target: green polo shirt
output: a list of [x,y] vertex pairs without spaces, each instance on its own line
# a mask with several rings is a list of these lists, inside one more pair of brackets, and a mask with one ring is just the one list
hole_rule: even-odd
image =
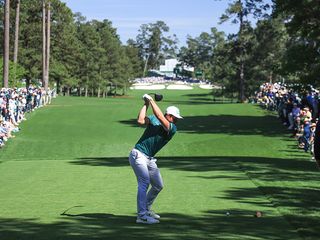
[[165,145],[169,142],[175,133],[176,133],[177,129],[176,125],[172,123],[170,123],[170,127],[169,131],[166,131],[157,118],[153,115],[149,116],[148,117],[150,121],[150,122],[147,127],[142,136],[137,143],[136,142],[135,149],[136,149],[148,156],[151,157],[155,156],[156,153]]

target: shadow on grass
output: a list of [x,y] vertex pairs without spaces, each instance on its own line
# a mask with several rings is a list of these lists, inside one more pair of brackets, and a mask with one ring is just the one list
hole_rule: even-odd
[[[225,170],[234,170],[238,171],[239,166],[244,171],[260,173],[265,173],[258,176],[260,178],[265,178],[264,180],[274,179],[279,174],[288,174],[286,181],[291,179],[295,180],[303,176],[310,177],[314,174],[319,178],[319,173],[314,162],[309,161],[299,158],[293,159],[285,158],[251,157],[229,156],[196,156],[192,157],[182,156],[180,157],[158,157],[157,165],[161,168],[166,168],[174,170],[200,172],[205,172]],[[114,167],[120,167],[129,166],[128,157],[90,157],[86,158],[80,158],[72,161],[69,163],[80,165]],[[301,176],[299,175],[299,171],[302,171]],[[290,176],[291,173],[295,173],[291,176]]]
[[[262,202],[258,205],[268,207],[272,206],[278,208],[279,212],[283,214],[284,217],[290,225],[294,227],[302,238],[303,239],[320,239],[319,217],[320,204],[319,200],[320,190],[314,186],[313,188],[307,187],[284,187],[276,186],[272,187],[268,186],[259,186],[260,193],[268,198],[269,202]],[[234,199],[235,201],[239,201],[243,203],[257,204],[257,193],[251,189],[246,189],[240,188],[226,191],[226,196],[222,199]]]
[[[274,136],[282,136],[287,133],[281,124],[278,124],[278,120],[273,116],[246,116],[224,115],[210,115],[206,116],[187,116],[182,120],[177,123],[178,131],[185,133],[208,134],[213,133],[218,134],[241,135],[251,135]],[[120,123],[132,126],[133,127],[141,127],[137,124],[136,119],[126,120],[120,121]]]
[[233,104],[238,103],[237,99],[233,99],[220,97],[213,96],[212,93],[208,93],[210,94],[185,94],[180,98],[176,98],[174,99],[172,98],[168,100],[164,98],[163,102],[167,102],[171,104],[186,105],[203,105],[222,104]]
[[205,99],[200,99],[200,98],[197,100],[190,100],[186,101],[182,100],[176,100],[176,98],[173,102],[173,100],[164,100],[161,102],[169,103],[171,105],[206,105],[223,104],[232,104],[229,102],[220,102],[211,100],[209,101]]
[[218,97],[216,96],[211,93],[204,93],[202,94],[185,94],[182,96],[188,100],[179,100],[175,99],[174,101],[169,101],[172,103],[181,105],[190,104],[194,105],[201,104],[232,104],[239,103],[237,98]]
[[285,221],[281,216],[265,216],[261,218],[253,218],[253,212],[247,212],[237,209],[232,209],[229,216],[225,214],[225,213],[231,209],[218,211],[208,211],[199,216],[194,216],[172,213],[161,213],[162,218],[160,224],[152,225],[139,225],[135,223],[135,217],[100,213],[88,213],[66,214],[62,216],[55,223],[38,223],[36,219],[8,219],[0,218],[0,233],[1,239],[39,240],[45,239],[49,240],[54,239],[69,239],[67,240],[90,239],[158,239],[162,240],[169,239],[227,239],[261,239],[265,240],[284,239],[299,239],[299,237]]
[[[320,181],[320,173],[317,168],[315,162],[307,161],[300,158],[291,159],[285,158],[251,157],[216,156],[212,157],[202,156],[196,156],[194,157],[159,157],[157,163],[160,169],[164,168],[181,171],[200,172],[213,172],[212,179],[218,178],[213,171],[226,171],[230,172],[230,175],[225,177],[232,178],[233,172],[238,172],[240,170],[246,173],[250,178],[262,181],[270,182],[279,181],[301,181],[305,180],[312,181]],[[121,167],[130,166],[127,157],[94,157],[90,158],[82,158],[69,162],[78,165],[114,167]],[[220,175],[220,178],[224,177]],[[210,178],[207,175],[206,178]]]
[[[320,183],[320,173],[317,169],[315,163],[298,158],[278,158],[256,157],[231,157],[221,156],[209,157],[204,156],[200,157],[158,157],[158,166],[162,169],[166,168],[177,171],[187,171],[200,174],[188,176],[192,178],[200,178],[206,181],[210,181],[214,184],[214,180],[224,178],[235,182],[235,187],[229,190],[226,190],[223,199],[233,200],[239,202],[256,204],[267,207],[273,206],[278,208],[290,224],[296,228],[303,237],[312,237],[309,239],[318,239],[320,235],[317,222],[318,218],[313,215],[320,210],[320,203],[319,199],[320,191],[317,187]],[[128,159],[124,157],[114,158],[83,158],[71,162],[72,164],[92,166],[113,167],[120,167],[129,166]],[[236,182],[243,180],[250,178],[260,191],[255,191],[251,188],[237,188]],[[242,177],[234,173],[238,173],[241,171],[245,173]],[[265,199],[262,203],[257,203],[257,199]],[[221,174],[221,171],[227,172],[231,174]],[[299,222],[303,215],[304,221]],[[288,182],[283,185],[283,181]],[[283,238],[273,238],[276,239],[285,239]],[[203,176],[203,172],[207,173]]]
[[236,101],[238,100],[232,100],[220,98],[216,98],[208,100],[209,99],[198,97],[200,98],[194,98],[187,101],[181,100],[171,100],[167,101],[165,100],[162,102],[166,102],[170,104],[170,105],[174,104],[173,105],[210,105],[222,104],[226,105],[231,104],[240,104]]
[[189,94],[185,94],[182,96],[187,97],[191,99],[198,98],[203,98],[207,100],[212,100],[213,94],[209,92],[210,93],[205,93]]

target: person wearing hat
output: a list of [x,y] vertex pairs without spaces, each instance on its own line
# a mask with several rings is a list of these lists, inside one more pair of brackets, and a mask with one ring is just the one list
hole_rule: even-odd
[[[158,167],[157,166],[155,156],[157,152],[161,150],[173,137],[177,130],[176,123],[178,119],[182,119],[179,109],[174,106],[169,106],[166,110],[164,115],[156,103],[150,95],[144,94],[143,98],[145,102],[139,113],[137,120],[138,124],[147,126],[143,134],[136,144],[132,151],[130,152],[129,159],[130,164],[137,178],[138,185],[137,200],[137,223],[148,224],[152,224],[159,223],[160,216],[152,211],[151,207],[154,201],[163,187],[163,181]],[[154,115],[147,116],[147,111],[150,106]],[[151,187],[148,192],[149,185],[151,185]]]
[[311,131],[310,127],[311,125],[311,121],[310,123],[309,119],[304,119],[303,130],[303,135],[301,137],[301,142],[303,146],[304,151],[307,152],[309,149],[310,145]]

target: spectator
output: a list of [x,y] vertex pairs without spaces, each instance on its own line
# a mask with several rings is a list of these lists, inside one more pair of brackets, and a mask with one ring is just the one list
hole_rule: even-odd
[[316,127],[314,139],[314,157],[319,168],[320,168],[320,122],[319,119],[316,125]]
[[313,156],[314,153],[314,139],[315,135],[316,123],[312,123],[310,127],[311,136],[310,139],[310,151]]
[[[30,86],[28,89],[24,88],[4,88],[0,89],[0,147],[3,147],[8,138],[12,138],[14,137],[13,133],[20,131],[19,125],[21,121],[26,119],[24,114],[27,112],[34,111],[35,107],[46,105],[46,101],[41,102],[41,89]],[[51,101],[51,95],[50,98]]]
[[312,104],[313,111],[313,115],[312,113],[313,120],[317,120],[315,119],[319,118],[319,107],[318,109],[319,105],[319,91],[317,91],[316,90],[315,95],[313,99],[313,106]]
[[311,134],[310,125],[310,121],[307,119],[306,118],[303,126],[303,134],[301,138],[301,141],[303,145],[302,145],[305,152],[307,152],[309,148],[310,144]]
[[306,152],[310,151],[314,156],[320,169],[320,131],[319,120],[318,122],[320,108],[319,95],[319,90],[315,89],[311,86],[297,88],[297,85],[293,85],[292,88],[280,83],[265,83],[260,86],[260,91],[256,92],[256,98],[255,102],[261,105],[264,109],[275,110],[278,112],[278,116],[284,125],[288,125],[288,129],[294,131],[293,137],[294,135],[299,142],[298,146]]
[[288,129],[290,129],[290,130],[295,128],[296,127],[295,123],[300,114],[300,108],[299,108],[297,103],[295,103],[294,102],[293,107],[292,111],[289,114],[289,121],[290,125],[289,125]]

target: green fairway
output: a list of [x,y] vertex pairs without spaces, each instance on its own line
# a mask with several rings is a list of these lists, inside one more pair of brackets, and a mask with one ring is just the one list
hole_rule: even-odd
[[[128,161],[128,154],[144,130],[136,124],[136,117],[143,103],[141,99],[143,91],[131,91],[127,97],[100,99],[96,98],[58,97],[51,105],[31,113],[26,121],[21,124],[21,131],[0,150],[0,240],[27,239],[178,239],[320,239],[319,223],[320,215],[320,174],[310,156],[297,149],[295,140],[289,138],[288,133],[276,116],[250,104],[213,104],[209,90],[196,89],[179,91],[161,90],[164,100],[158,104],[164,110],[169,104],[178,106],[184,119],[177,124],[178,132],[173,139],[158,155],[158,163],[165,185],[154,205],[154,210],[161,215],[161,223],[156,225],[139,225],[135,223],[137,182]],[[263,215],[260,219],[253,216],[256,211],[262,211]]]

